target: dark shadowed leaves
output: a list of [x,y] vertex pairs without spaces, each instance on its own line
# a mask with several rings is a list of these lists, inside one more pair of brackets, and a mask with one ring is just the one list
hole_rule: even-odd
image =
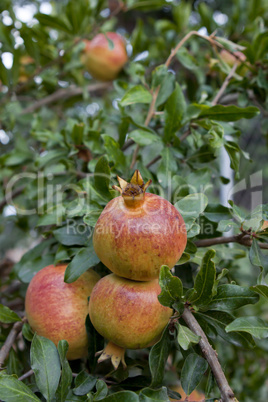
[[215,282],[216,272],[215,265],[212,259],[215,255],[215,250],[208,250],[204,256],[202,262],[200,269],[195,279],[194,288],[195,291],[189,300],[191,303],[201,307],[207,306],[212,298],[214,282]]
[[150,388],[146,388],[142,389],[139,395],[139,400],[142,402],[158,401],[159,402],[169,402],[169,399],[166,386],[156,390]]
[[161,339],[151,348],[149,356],[149,365],[151,373],[152,378],[151,387],[154,388],[161,386],[163,379],[165,366],[170,350],[171,342],[169,338],[169,332],[167,326],[163,332]]
[[87,315],[86,320],[86,327],[88,338],[89,347],[88,352],[88,360],[91,371],[92,372],[94,372],[97,362],[98,357],[96,357],[96,353],[104,349],[104,340],[102,336],[98,333],[92,324],[90,320],[89,315]]
[[181,381],[182,387],[186,394],[188,395],[192,393],[201,380],[203,375],[207,369],[208,365],[207,361],[200,356],[196,354],[192,353],[192,354],[188,355],[184,363],[182,370],[181,377]]
[[96,383],[97,379],[91,375],[90,375],[84,371],[81,371],[78,375],[75,380],[75,387],[73,390],[73,392],[74,394],[79,396],[84,395],[91,391],[94,387]]
[[61,340],[58,344],[58,351],[60,359],[61,367],[61,379],[56,394],[56,401],[59,402],[64,402],[69,392],[70,387],[72,382],[72,371],[70,367],[67,359],[66,356],[68,349],[68,342],[65,340]]
[[248,288],[230,284],[225,284],[227,285],[222,285],[217,288],[217,294],[212,300],[207,309],[214,310],[223,310],[221,311],[230,310],[234,310],[245,305],[250,304],[254,304],[258,302],[259,298],[253,291]]

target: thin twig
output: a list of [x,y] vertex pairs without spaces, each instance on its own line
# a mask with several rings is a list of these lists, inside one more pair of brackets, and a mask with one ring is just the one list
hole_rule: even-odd
[[149,162],[146,166],[146,168],[148,168],[161,159],[162,157],[163,156],[159,155],[157,156]]
[[[22,110],[21,115],[32,113],[36,110],[42,107],[50,104],[55,102],[59,100],[65,100],[75,96],[82,95],[84,91],[84,89],[80,87],[72,86],[71,86],[67,89],[60,89],[44,98],[41,99],[37,101],[28,107]],[[87,86],[87,92],[92,92],[104,89],[108,89],[112,86],[111,82],[107,82],[103,83],[99,83],[93,84]]]
[[127,149],[131,146],[135,144],[134,140],[130,139],[126,141],[121,148],[122,152],[123,151]]
[[216,351],[212,348],[204,332],[195,318],[186,305],[182,317],[190,329],[197,335],[201,337],[199,344],[203,354],[205,358],[209,364],[217,383],[221,393],[222,402],[233,402],[237,401],[232,390],[229,385],[226,378],[218,359]]
[[212,104],[213,106],[217,104],[219,100],[225,91],[229,83],[235,72],[238,65],[239,64],[235,63],[234,64],[231,70],[225,79],[222,85],[212,102]]
[[[209,247],[209,246],[221,244],[236,243],[249,247],[252,245],[252,241],[249,236],[246,236],[240,237],[240,235],[233,235],[235,236],[222,237],[210,238],[206,239],[202,239],[195,241],[195,245],[198,247]],[[259,242],[258,244],[260,248],[264,249],[268,249],[268,244],[266,243],[261,243]]]
[[32,369],[30,370],[24,374],[22,376],[17,379],[21,381],[22,381],[27,378],[34,374],[34,372]]
[[0,369],[2,369],[4,362],[8,355],[10,350],[16,339],[18,335],[21,330],[23,325],[26,321],[27,320],[25,316],[22,320],[23,321],[16,322],[10,332],[6,339],[6,340],[0,351]]

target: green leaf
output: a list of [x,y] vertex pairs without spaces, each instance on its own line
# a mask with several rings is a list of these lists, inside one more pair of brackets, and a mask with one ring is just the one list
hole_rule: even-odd
[[97,378],[96,378],[91,375],[90,375],[84,371],[81,371],[75,379],[75,388],[73,389],[73,393],[76,395],[84,395],[91,391],[94,387],[97,381]]
[[53,233],[56,239],[62,244],[68,246],[78,245],[83,246],[88,240],[91,234],[91,229],[87,226],[83,227],[79,224],[77,223],[76,225],[64,226],[60,228],[53,231]]
[[193,344],[197,344],[199,341],[201,337],[193,333],[188,327],[181,325],[177,322],[176,324],[177,332],[178,330],[177,340],[179,344],[183,350],[188,350],[191,345]]
[[0,322],[5,323],[5,324],[12,323],[17,321],[21,321],[21,319],[17,314],[7,307],[2,304],[0,304]]
[[249,253],[249,258],[252,265],[260,267],[264,271],[264,275],[266,275],[268,272],[268,257],[262,253],[257,241],[256,238],[253,238]]
[[160,340],[151,348],[149,356],[149,365],[152,378],[151,387],[156,388],[162,385],[164,373],[165,366],[170,350],[171,343],[169,337],[168,325],[163,332]]
[[160,139],[157,135],[147,131],[145,130],[139,129],[131,132],[128,136],[131,139],[136,143],[141,146],[146,146],[152,144],[152,143],[160,141]]
[[107,396],[108,392],[108,388],[105,382],[106,381],[101,380],[97,380],[96,385],[96,393],[94,395],[94,401],[97,401],[102,400]]
[[52,401],[54,397],[59,383],[61,372],[60,361],[58,353],[56,347],[52,341],[43,337],[39,336],[35,334],[31,345],[30,356],[31,362],[31,366],[34,372],[37,386],[48,402]]
[[248,304],[254,304],[258,302],[259,298],[253,291],[248,288],[231,284],[226,284],[224,285],[218,286],[217,295],[213,298],[211,302],[208,306],[208,309],[213,310],[218,310],[222,311],[227,310],[234,310]]
[[250,287],[251,290],[259,294],[268,300],[268,287],[267,285],[263,285],[261,284],[259,285],[258,285]]
[[2,401],[9,402],[40,402],[40,399],[32,392],[30,388],[21,381],[19,381],[16,377],[7,375],[0,375],[0,397]]
[[172,153],[168,147],[165,147],[161,153],[162,158],[161,162],[158,168],[157,175],[158,180],[162,187],[166,188],[168,186],[171,179],[171,172],[175,172],[177,169],[177,165],[175,159],[172,154]]
[[83,222],[88,225],[92,227],[95,227],[96,223],[97,223],[98,219],[101,214],[103,210],[101,209],[92,209],[90,212],[83,217]]
[[104,141],[104,146],[107,153],[108,159],[116,165],[118,165],[122,168],[124,168],[125,167],[126,159],[124,154],[119,147],[119,145],[117,141],[112,137],[106,134],[103,134],[102,137]]
[[208,365],[207,361],[197,354],[192,353],[188,355],[184,363],[181,374],[181,381],[182,387],[186,395],[190,395],[194,390],[201,380],[203,375],[207,369]]
[[120,102],[120,105],[124,107],[130,105],[138,103],[143,103],[147,104],[151,103],[152,97],[151,93],[141,85],[138,85],[134,87],[127,91],[123,97]]
[[139,394],[139,400],[143,402],[157,401],[162,402],[168,402],[170,401],[168,395],[166,386],[156,390],[149,388],[143,388]]
[[[239,172],[240,160],[240,150],[238,146],[235,142],[231,141],[226,141],[224,145],[225,148],[229,156],[230,160],[230,166],[234,171],[238,173]],[[237,177],[238,179],[238,174]]]
[[259,109],[255,107],[251,106],[245,108],[241,108],[233,105],[228,106],[218,105],[214,106],[202,105],[194,104],[193,106],[198,109],[199,109],[198,118],[209,118],[214,120],[223,121],[236,121],[242,118],[251,119],[260,113]]
[[90,246],[86,248],[81,248],[68,265],[65,271],[64,280],[64,282],[69,283],[71,283],[77,280],[85,271],[99,263],[99,259],[96,254],[93,247],[93,243],[91,242]]
[[72,132],[71,137],[73,141],[76,146],[82,144],[84,131],[85,125],[84,123],[77,123],[79,124],[74,124]]
[[168,266],[163,265],[160,270],[159,283],[161,287],[161,292],[159,296],[158,297],[159,302],[163,305],[168,307],[172,307],[173,303],[179,300],[182,296],[183,292],[183,286],[181,281],[179,278],[172,275]]
[[215,328],[219,336],[223,338],[224,340],[237,346],[248,348],[255,346],[255,342],[251,335],[241,332],[237,332],[226,334],[225,327],[231,323],[235,319],[232,315],[225,312],[215,311],[208,311],[210,312],[203,313],[199,312],[196,314],[196,318],[202,318]]
[[115,393],[108,396],[101,400],[104,402],[139,402],[139,398],[137,394],[131,391],[122,391]]
[[208,219],[213,222],[219,222],[223,220],[227,220],[231,217],[229,208],[226,207],[220,204],[208,204],[204,212],[204,216]]
[[193,71],[198,69],[199,68],[197,60],[193,57],[185,47],[182,47],[176,54],[177,59],[178,59],[183,66],[188,69]]
[[195,293],[191,296],[189,301],[193,304],[199,306],[204,306],[208,305],[212,298],[213,292],[213,288],[215,280],[216,274],[216,270],[215,265],[212,259],[215,255],[215,250],[208,250],[204,256],[202,262],[200,269],[195,279],[194,287]]
[[72,371],[70,367],[67,359],[66,356],[68,349],[68,342],[65,340],[60,340],[58,344],[58,351],[60,359],[61,367],[61,378],[60,383],[56,392],[56,401],[59,402],[64,402],[69,392],[72,381]]
[[104,154],[98,161],[95,167],[94,176],[94,184],[97,190],[109,198],[111,198],[111,195],[109,191],[110,177],[110,169],[107,157]]
[[190,194],[180,200],[174,205],[177,210],[181,213],[183,217],[187,217],[188,215],[191,219],[195,219],[198,218],[201,213],[206,209],[208,203],[208,199],[206,195],[202,193],[193,193],[195,194]]
[[180,86],[177,82],[174,92],[171,95],[166,103],[165,108],[165,122],[164,135],[163,140],[167,143],[171,141],[180,127],[181,127],[181,123],[184,113],[186,109],[186,104],[184,96]]
[[22,329],[22,334],[24,338],[30,342],[32,341],[34,334],[29,324],[28,323],[24,323]]
[[250,334],[256,338],[259,339],[267,338],[268,336],[268,324],[261,319],[257,317],[253,316],[254,317],[240,317],[236,319],[225,328],[226,332],[239,331],[246,332]]

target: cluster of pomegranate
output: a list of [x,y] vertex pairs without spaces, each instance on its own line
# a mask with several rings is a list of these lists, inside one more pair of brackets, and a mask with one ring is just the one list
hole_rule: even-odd
[[67,356],[69,360],[81,358],[87,355],[88,342],[85,326],[85,320],[88,312],[93,325],[100,334],[109,341],[104,351],[101,352],[100,361],[110,358],[116,369],[122,361],[124,366],[124,349],[140,349],[154,344],[160,337],[172,314],[172,310],[161,305],[158,300],[161,289],[158,282],[160,267],[164,264],[172,268],[184,251],[187,239],[184,221],[174,206],[160,196],[145,192],[151,181],[145,184],[138,170],[137,170],[129,183],[118,177],[120,187],[114,186],[122,194],[109,202],[98,219],[93,236],[93,245],[100,260],[113,272],[101,279],[95,271],[90,270],[81,275],[79,279],[70,284],[64,282],[65,265],[51,265],[38,272],[29,284],[26,295],[26,314],[30,325],[36,333],[51,340],[57,345],[60,339],[68,340],[69,348]]
[[145,184],[138,170],[137,169],[129,183],[118,177],[120,187],[113,186],[122,194],[109,202],[100,216],[95,227],[93,238],[93,243],[96,253],[100,259],[113,273],[101,279],[94,287],[89,301],[89,313],[92,324],[103,337],[110,341],[102,353],[99,362],[110,357],[116,369],[121,360],[124,366],[124,349],[139,349],[152,345],[158,340],[172,313],[171,309],[160,304],[157,298],[161,291],[158,280],[161,265],[167,265],[172,268],[184,251],[187,239],[184,221],[174,206],[160,196],[145,192],[151,181]]

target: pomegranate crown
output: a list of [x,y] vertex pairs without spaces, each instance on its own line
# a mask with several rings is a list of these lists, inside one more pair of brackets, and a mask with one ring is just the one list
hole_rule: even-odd
[[130,206],[135,204],[136,206],[138,202],[143,202],[145,192],[148,187],[151,183],[152,181],[151,179],[145,183],[144,182],[140,173],[139,170],[135,170],[135,172],[131,179],[129,183],[123,179],[118,176],[117,177],[120,187],[114,185],[112,188],[120,192],[123,197],[126,204]]

